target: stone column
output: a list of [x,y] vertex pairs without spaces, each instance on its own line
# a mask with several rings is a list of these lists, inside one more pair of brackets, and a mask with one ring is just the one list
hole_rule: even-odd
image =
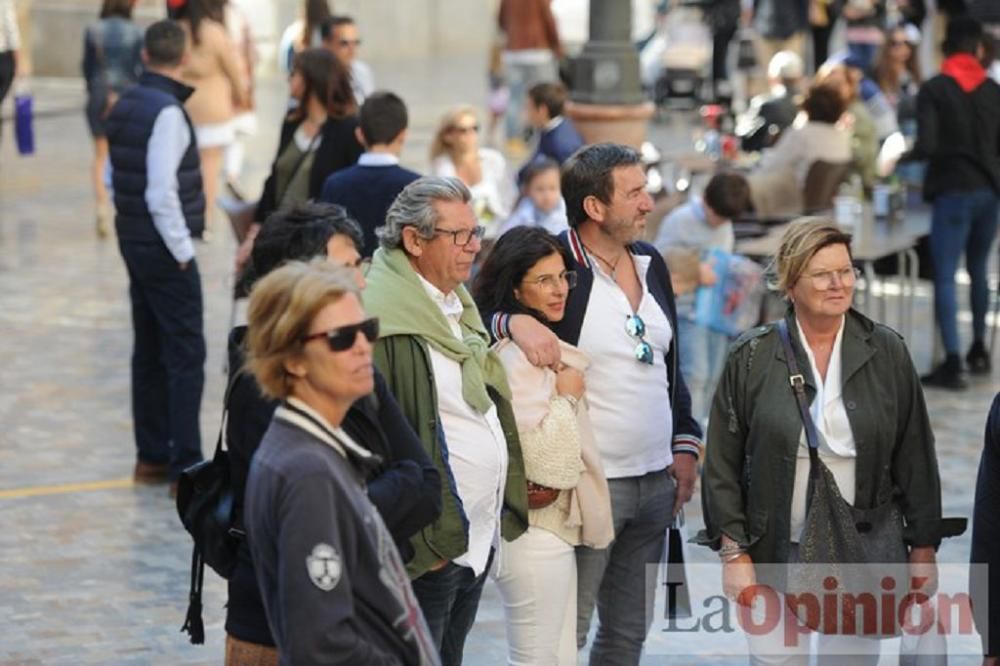
[[648,122],[655,112],[654,104],[646,100],[640,84],[638,55],[631,40],[631,3],[627,0],[591,0],[589,22],[590,36],[580,55],[573,62],[571,91],[567,114],[571,117],[585,140],[591,143],[610,141],[627,144],[638,148],[645,139]]

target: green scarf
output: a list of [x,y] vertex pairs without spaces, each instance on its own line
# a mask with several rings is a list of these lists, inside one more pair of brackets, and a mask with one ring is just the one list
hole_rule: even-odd
[[474,302],[463,284],[455,290],[463,307],[460,323],[463,340],[457,340],[444,314],[428,294],[404,251],[400,249],[386,251],[380,248],[375,252],[367,278],[368,285],[364,292],[364,304],[369,313],[379,316],[381,336],[410,335],[421,337],[434,349],[462,365],[462,394],[466,402],[480,413],[486,413],[493,405],[486,387],[491,387],[507,400],[512,398],[503,365],[489,347],[490,340]]

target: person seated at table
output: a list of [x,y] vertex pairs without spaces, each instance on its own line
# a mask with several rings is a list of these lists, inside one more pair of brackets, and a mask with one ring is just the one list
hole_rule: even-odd
[[799,55],[791,51],[780,51],[772,57],[768,65],[768,92],[758,95],[751,99],[749,109],[737,119],[736,133],[741,139],[741,150],[748,152],[760,151],[773,145],[780,136],[782,132],[792,125],[798,113],[797,99],[804,70],[802,59]]
[[566,206],[561,191],[559,163],[550,158],[542,156],[525,166],[522,172],[521,185],[522,199],[510,217],[503,223],[498,232],[498,236],[517,226],[541,227],[553,235],[557,235],[568,228]]
[[840,61],[831,61],[821,67],[815,78],[815,82],[833,85],[839,88],[846,101],[846,108],[842,123],[850,135],[851,149],[852,174],[860,176],[867,191],[874,185],[877,177],[877,163],[881,140],[898,129],[893,111],[883,95],[853,60],[847,58]]
[[840,86],[824,83],[813,83],[802,103],[803,112],[791,127],[784,132],[774,147],[765,150],[757,168],[748,177],[754,209],[760,217],[800,214],[803,210],[803,192],[809,168],[818,160],[836,163],[851,162],[851,145],[849,132],[838,123],[845,112],[846,102]]
[[742,174],[722,172],[714,175],[707,185],[702,197],[694,197],[672,211],[661,224],[654,245],[668,260],[676,297],[681,372],[687,381],[692,401],[692,413],[702,424],[706,421],[716,383],[721,372],[729,339],[725,334],[694,323],[696,289],[700,286],[711,286],[718,280],[709,262],[700,260],[696,266],[697,273],[694,280],[674,279],[675,254],[684,264],[683,254],[700,258],[705,252],[715,249],[732,254],[735,242],[731,221],[745,212],[750,202],[749,184]]

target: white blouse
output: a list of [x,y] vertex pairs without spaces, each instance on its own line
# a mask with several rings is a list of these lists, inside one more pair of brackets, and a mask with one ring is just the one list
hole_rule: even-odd
[[[480,148],[478,152],[482,171],[481,181],[469,187],[472,197],[472,205],[480,224],[486,227],[485,238],[497,237],[500,226],[509,215],[508,192],[511,188],[508,182],[505,159],[498,151],[488,148]],[[434,159],[431,166],[432,175],[443,177],[457,177],[457,172],[454,164],[448,155],[443,155]]]
[[[806,351],[817,390],[816,395],[810,406],[810,413],[819,435],[819,457],[831,471],[846,502],[853,504],[855,494],[856,448],[842,395],[842,343],[844,328],[843,317],[831,353],[825,381],[821,381],[814,354],[808,345],[797,318],[796,323],[799,337]],[[792,500],[790,537],[792,542],[798,542],[805,522],[807,493],[810,465],[808,445],[803,426],[798,447]]]

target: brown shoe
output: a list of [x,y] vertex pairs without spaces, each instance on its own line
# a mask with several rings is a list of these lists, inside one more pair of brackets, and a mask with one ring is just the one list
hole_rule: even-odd
[[166,482],[168,475],[168,464],[158,464],[139,461],[135,465],[133,479],[135,483],[144,484],[157,484]]
[[170,499],[176,499],[178,491],[178,481],[174,481],[170,482],[168,491],[168,495]]

